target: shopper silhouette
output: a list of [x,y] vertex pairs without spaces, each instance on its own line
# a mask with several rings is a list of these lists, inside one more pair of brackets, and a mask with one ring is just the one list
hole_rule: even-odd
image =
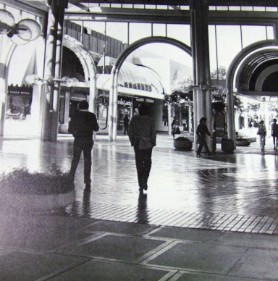
[[206,141],[206,135],[211,136],[211,135],[207,127],[206,122],[207,121],[206,117],[202,117],[198,126],[197,125],[196,135],[197,133],[197,138],[199,145],[198,149],[197,150],[197,156],[201,156],[201,152],[203,148],[204,146],[206,150],[208,154],[208,155],[212,155],[211,154]]
[[125,115],[124,119],[123,117],[124,127],[124,134],[125,136],[128,132],[129,123],[129,119],[128,115]]
[[96,117],[94,113],[88,111],[89,103],[84,100],[79,102],[78,107],[79,110],[72,116],[69,126],[69,132],[73,134],[74,138],[73,149],[73,157],[69,174],[70,179],[73,181],[75,176],[75,174],[80,158],[82,151],[84,158],[84,181],[86,189],[90,189],[91,185],[91,152],[94,144],[93,137],[93,132],[99,130],[99,126]]
[[139,108],[139,115],[133,116],[130,123],[128,133],[131,145],[134,147],[135,157],[139,187],[139,190],[141,193],[148,188],[148,180],[151,168],[152,162],[152,150],[156,143],[156,132],[153,120],[148,115],[148,107],[143,104]]
[[277,119],[273,119],[273,122],[271,128],[271,134],[273,138],[274,151],[275,150],[277,150],[278,132],[278,128]]

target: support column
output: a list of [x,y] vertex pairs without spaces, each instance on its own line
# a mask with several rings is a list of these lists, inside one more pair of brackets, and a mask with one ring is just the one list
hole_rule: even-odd
[[5,72],[5,65],[2,63],[0,63],[0,136],[3,136],[4,134],[5,113],[6,101],[6,96],[7,88],[6,81],[4,76]]
[[62,0],[58,1],[52,0],[48,0],[49,8],[48,20],[47,39],[46,48],[45,71],[44,76],[48,79],[52,76],[54,79],[54,83],[49,84],[44,86],[43,118],[42,123],[41,139],[44,141],[57,141],[58,127],[58,120],[59,98],[59,84],[55,80],[60,78],[61,67],[62,49],[63,26],[64,18],[64,11],[67,6],[68,0]]
[[191,20],[191,32],[193,64],[194,78],[193,76],[194,86],[193,91],[194,113],[194,143],[196,148],[196,138],[195,133],[197,124],[198,124],[201,117],[207,117],[207,125],[210,131],[212,131],[211,97],[210,92],[211,81],[210,80],[210,72],[209,51],[208,28],[208,0],[190,0]]
[[228,138],[233,140],[235,144],[236,139],[235,126],[235,121],[234,104],[234,100],[233,89],[231,85],[229,88],[228,86],[227,101],[227,130]]
[[114,69],[112,69],[111,80],[111,87],[109,93],[109,99],[108,118],[108,137],[110,141],[115,140],[116,140],[117,132],[117,120],[118,114],[117,109],[118,109],[117,105],[118,101],[117,84],[118,74],[118,70]]
[[167,109],[168,107],[168,135],[171,136],[172,129],[171,126],[172,122],[171,111],[171,106],[172,108],[171,104],[168,104]]
[[97,114],[97,101],[96,103],[97,95],[96,78],[96,74],[94,73],[93,72],[90,76],[90,80],[89,97],[89,110],[94,113]]
[[117,136],[117,128],[118,110],[118,93],[117,89],[118,73],[118,69],[115,73],[115,74],[113,77],[113,106],[112,121],[113,125],[112,126],[112,140],[115,141]]

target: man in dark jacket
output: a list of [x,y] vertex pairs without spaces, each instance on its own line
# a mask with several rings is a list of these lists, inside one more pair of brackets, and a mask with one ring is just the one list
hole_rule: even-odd
[[152,150],[156,143],[156,131],[155,127],[154,122],[148,114],[148,108],[143,103],[139,108],[139,114],[132,117],[129,127],[128,133],[131,145],[134,147],[137,172],[138,181],[139,185],[139,189],[140,193],[143,193],[143,190],[147,190],[148,186],[148,180],[151,168],[152,162]]
[[99,126],[96,117],[94,113],[88,111],[89,105],[87,101],[83,100],[78,105],[79,110],[72,116],[69,126],[69,133],[72,133],[74,137],[73,150],[73,157],[69,174],[70,178],[73,182],[75,174],[80,158],[82,151],[84,158],[84,181],[86,189],[90,189],[91,185],[91,156],[91,152],[94,144],[93,139],[93,131],[99,131]]

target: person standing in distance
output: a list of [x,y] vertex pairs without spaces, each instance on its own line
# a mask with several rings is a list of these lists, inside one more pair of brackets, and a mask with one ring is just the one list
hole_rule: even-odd
[[197,155],[198,157],[201,156],[201,151],[204,146],[209,156],[211,155],[211,154],[206,141],[206,135],[211,136],[211,135],[207,127],[206,123],[207,119],[206,117],[202,117],[200,120],[199,124],[197,127],[196,133],[197,135],[199,146],[197,150]]
[[278,128],[277,119],[275,119],[277,118],[273,119],[273,122],[271,128],[271,133],[273,140],[274,150],[277,150],[278,140]]
[[124,127],[124,134],[125,136],[128,132],[129,122],[129,118],[127,114],[126,114],[124,118],[123,117]]
[[137,173],[140,194],[144,192],[142,191],[148,189],[148,180],[151,168],[152,162],[152,150],[155,145],[156,147],[156,132],[154,122],[148,114],[148,107],[143,104],[139,108],[139,115],[133,116],[130,122],[128,133],[129,139],[131,144],[134,148]]
[[93,137],[93,131],[97,132],[99,130],[99,126],[96,117],[94,113],[88,111],[89,105],[86,100],[81,100],[78,105],[78,111],[73,115],[69,124],[69,133],[72,133],[74,137],[73,150],[73,157],[69,174],[70,180],[74,181],[75,174],[80,158],[82,151],[84,158],[84,178],[85,188],[88,190],[91,186],[91,163],[92,165],[91,156],[91,152],[94,144]]

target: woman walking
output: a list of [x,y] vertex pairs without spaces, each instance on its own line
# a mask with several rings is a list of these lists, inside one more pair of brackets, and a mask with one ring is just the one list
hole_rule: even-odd
[[209,156],[211,155],[211,154],[206,141],[206,135],[211,136],[211,135],[207,127],[206,122],[207,121],[206,117],[202,117],[198,126],[197,125],[196,135],[197,133],[197,138],[199,145],[198,149],[197,150],[197,155],[198,157],[201,156],[201,151],[204,146]]

